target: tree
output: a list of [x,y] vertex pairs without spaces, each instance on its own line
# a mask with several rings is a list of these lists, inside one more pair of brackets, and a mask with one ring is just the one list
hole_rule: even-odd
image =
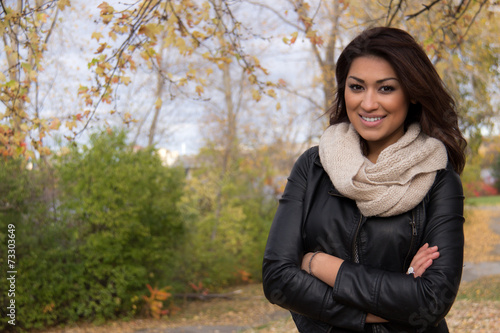
[[0,27],[5,54],[4,62],[6,75],[0,72],[0,99],[5,108],[1,115],[0,130],[0,154],[5,155],[18,155],[27,153],[31,155],[28,145],[42,154],[48,154],[48,149],[43,144],[43,139],[50,130],[58,129],[60,125],[60,120],[56,118],[50,119],[41,119],[39,109],[37,77],[43,69],[43,55],[50,37],[57,22],[59,12],[69,6],[69,0],[37,1],[28,2],[20,0],[7,3],[1,0]]
[[[233,13],[233,7],[238,5],[231,2],[210,0],[202,2],[165,0],[159,1],[145,0],[126,8],[116,9],[104,1],[100,6],[102,23],[108,27],[107,38],[100,31],[92,34],[97,41],[104,40],[96,52],[100,55],[89,64],[94,71],[96,84],[92,87],[81,87],[79,92],[89,108],[83,113],[86,121],[84,130],[102,102],[110,103],[113,99],[114,87],[118,84],[127,84],[131,81],[126,72],[137,70],[137,64],[134,55],[139,54],[149,67],[155,69],[164,81],[158,83],[171,93],[170,99],[187,88],[201,99],[206,84],[205,75],[211,75],[211,70],[201,74],[193,64],[200,58],[220,66],[234,61],[243,68],[249,81],[259,87],[259,94],[265,92],[266,82],[258,80],[258,74],[267,72],[259,63],[258,59],[246,53],[241,43],[245,31]],[[162,61],[163,48],[176,51],[183,57],[186,70],[175,75]],[[124,113],[124,119],[126,123],[133,120],[132,114]],[[163,101],[157,98],[158,105]],[[152,132],[155,126],[153,121]]]
[[498,108],[492,103],[491,96],[498,94],[493,87],[498,86],[500,73],[494,69],[498,66],[500,47],[497,42],[500,27],[496,22],[498,15],[488,0],[477,1],[465,0],[454,2],[436,0],[422,8],[408,1],[399,1],[397,6],[388,9],[388,23],[406,28],[422,42],[425,49],[443,79],[458,101],[461,126],[463,131],[469,138],[470,151],[477,154],[481,141],[481,132],[485,128],[491,128],[491,119],[499,112]]
[[402,0],[379,2],[334,0],[310,2],[299,0],[288,0],[283,2],[288,6],[276,6],[260,1],[248,1],[255,6],[262,7],[273,13],[285,24],[296,30],[291,38],[285,38],[285,42],[292,44],[299,38],[304,38],[310,41],[313,58],[321,73],[319,85],[323,91],[323,100],[320,110],[324,112],[330,106],[335,88],[334,76],[335,60],[344,43],[352,38],[367,26],[380,25],[400,27],[410,32],[423,46],[445,82],[459,101],[462,129],[472,138],[483,127],[488,126],[491,117],[498,113],[498,108],[490,101],[490,96],[499,93],[492,87],[497,87],[500,75],[497,69],[499,49],[497,38],[499,33],[498,16],[497,12],[487,0],[477,1],[468,0],[458,1],[429,1],[429,5],[419,2]]

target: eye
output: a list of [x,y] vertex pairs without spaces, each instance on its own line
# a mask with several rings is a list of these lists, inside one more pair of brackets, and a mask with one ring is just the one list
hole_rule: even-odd
[[396,89],[392,86],[390,86],[386,85],[388,86],[383,86],[380,88],[381,92],[386,93],[388,93],[393,91]]
[[357,84],[350,84],[349,87],[352,91],[359,91],[363,89],[363,87],[361,85]]

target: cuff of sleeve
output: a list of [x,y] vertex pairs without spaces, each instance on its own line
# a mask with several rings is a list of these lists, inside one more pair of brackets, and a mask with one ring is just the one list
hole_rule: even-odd
[[366,266],[346,261],[344,261],[341,266],[338,272],[332,294],[334,299],[339,302],[359,309],[369,313],[377,313],[378,296],[380,289],[380,283],[383,273],[379,270],[372,269]]

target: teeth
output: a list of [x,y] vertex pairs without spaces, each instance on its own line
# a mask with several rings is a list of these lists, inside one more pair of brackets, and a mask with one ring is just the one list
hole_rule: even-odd
[[365,117],[361,116],[362,119],[369,122],[374,122],[382,119],[382,117]]

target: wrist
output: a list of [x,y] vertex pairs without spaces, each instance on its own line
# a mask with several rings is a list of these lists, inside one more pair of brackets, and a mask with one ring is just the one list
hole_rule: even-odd
[[333,256],[323,252],[318,252],[314,257],[312,261],[310,261],[311,265],[311,270],[310,274],[315,277],[333,287],[335,283],[337,275],[343,260],[337,257]]
[[322,253],[321,251],[317,251],[313,253],[309,261],[308,268],[308,273],[312,276],[316,276],[313,274],[312,265],[313,260],[318,254]]

